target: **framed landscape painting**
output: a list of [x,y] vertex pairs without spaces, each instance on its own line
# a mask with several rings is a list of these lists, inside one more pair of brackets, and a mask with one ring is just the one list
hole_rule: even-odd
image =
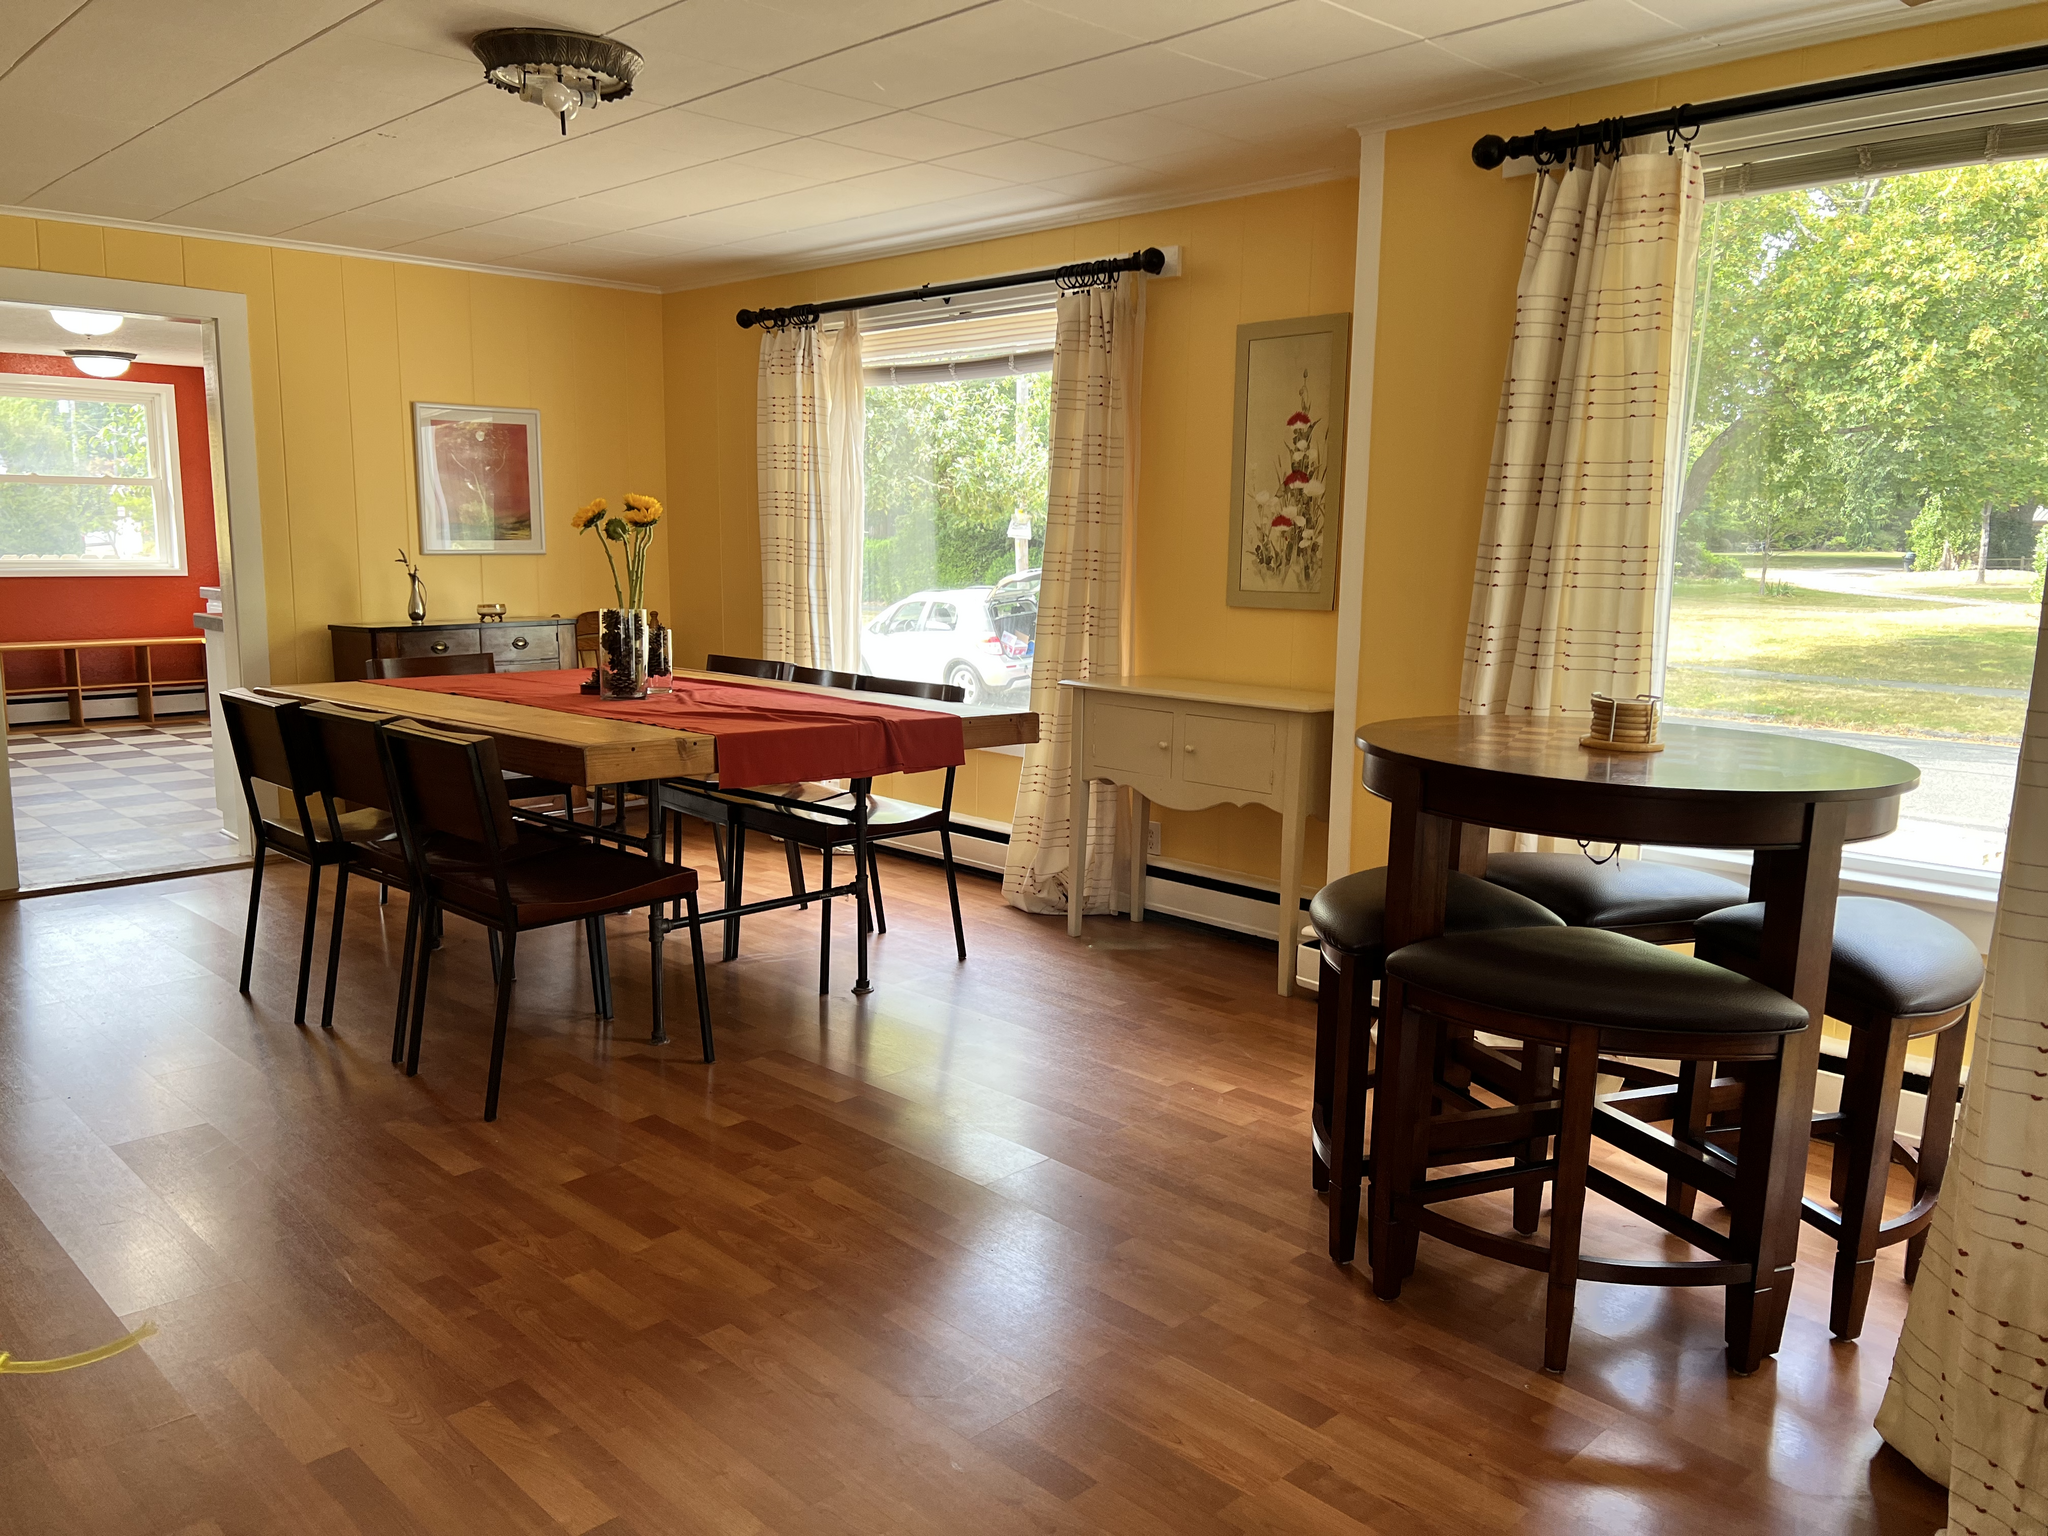
[[1336,558],[1341,517],[1350,315],[1336,314],[1246,325],[1238,327],[1227,602],[1229,606],[1327,610],[1334,606]]
[[539,411],[533,410],[486,408],[415,402],[414,407],[421,554],[472,553],[543,554],[546,528],[543,513]]

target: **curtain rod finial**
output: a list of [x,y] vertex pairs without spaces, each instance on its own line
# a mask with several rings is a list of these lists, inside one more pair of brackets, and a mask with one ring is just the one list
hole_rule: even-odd
[[748,328],[755,324],[759,317],[756,311],[743,308],[738,311],[736,316],[737,324],[742,328]]
[[1508,146],[1505,139],[1498,135],[1486,135],[1477,140],[1472,147],[1471,157],[1475,165],[1484,170],[1494,170],[1506,162]]

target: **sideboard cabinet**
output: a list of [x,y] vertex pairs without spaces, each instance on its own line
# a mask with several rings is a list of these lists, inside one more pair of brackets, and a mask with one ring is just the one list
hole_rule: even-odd
[[575,617],[520,617],[485,623],[474,619],[413,625],[406,622],[330,624],[334,676],[337,681],[359,681],[365,677],[365,663],[373,658],[438,656],[487,652],[493,655],[497,672],[572,668],[577,665]]

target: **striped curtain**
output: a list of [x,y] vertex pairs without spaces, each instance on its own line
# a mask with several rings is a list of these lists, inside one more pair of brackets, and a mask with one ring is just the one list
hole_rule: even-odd
[[2044,627],[2036,657],[1992,945],[1956,1139],[1877,1424],[1884,1439],[1950,1490],[1948,1533],[2005,1536],[2048,1531],[2048,624]]
[[1466,714],[1586,712],[1595,691],[1627,698],[1653,689],[1661,568],[1670,542],[1665,492],[1668,467],[1681,464],[1683,386],[1703,200],[1697,155],[1662,152],[1628,154],[1537,177],[1478,550],[1459,705]]
[[860,585],[863,392],[858,321],[850,318],[833,338],[822,337],[815,325],[785,327],[762,334],[757,377],[757,469],[762,575],[762,657],[809,666],[852,669],[857,663]]
[[1060,679],[1116,678],[1122,673],[1124,640],[1125,508],[1134,502],[1144,279],[1127,273],[1116,286],[1063,294],[1057,304],[1047,522],[1031,683],[1031,706],[1039,718],[1039,740],[1026,748],[1004,875],[1004,899],[1027,912],[1066,913],[1078,885],[1085,913],[1115,911],[1116,786],[1090,783],[1089,845],[1077,861],[1072,846],[1071,744],[1073,698]]

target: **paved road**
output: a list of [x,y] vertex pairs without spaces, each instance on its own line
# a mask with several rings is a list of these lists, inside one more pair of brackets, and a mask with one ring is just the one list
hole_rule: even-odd
[[1690,663],[1673,663],[1671,670],[1698,672],[1713,675],[1836,686],[1912,691],[1991,698],[2028,698],[2030,690],[2022,688],[1890,680],[1793,673],[1746,668],[1713,666]]

